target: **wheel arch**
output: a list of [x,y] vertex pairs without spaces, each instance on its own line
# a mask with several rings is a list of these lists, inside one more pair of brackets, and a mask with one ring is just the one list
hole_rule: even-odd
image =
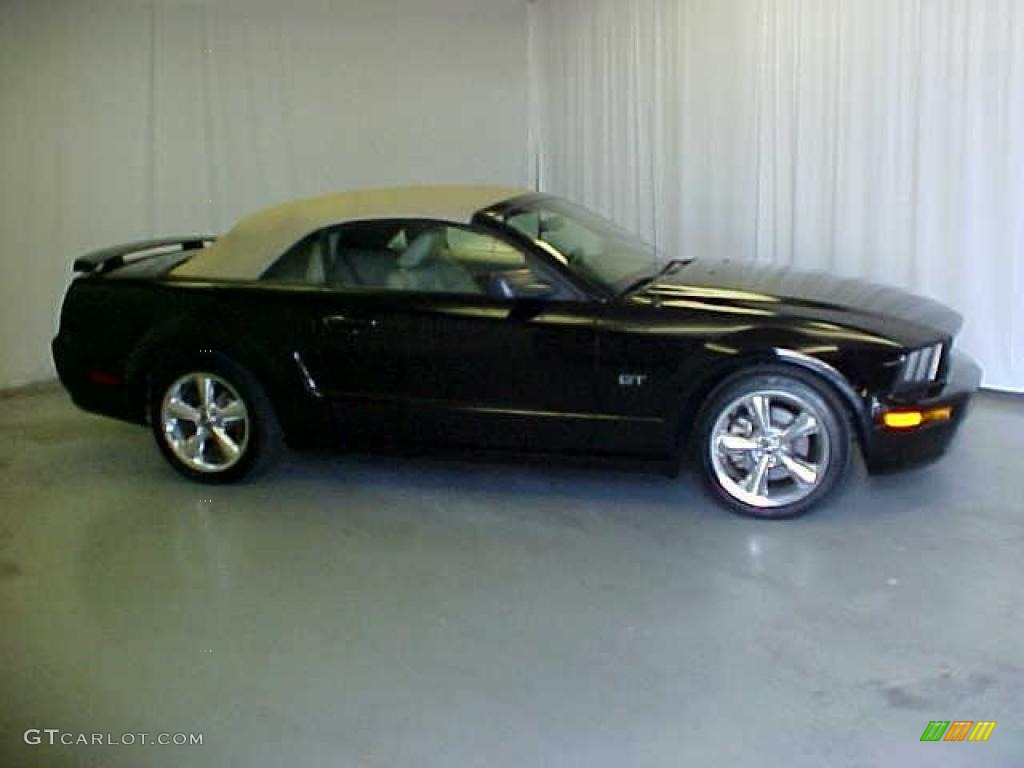
[[702,356],[700,361],[688,367],[690,384],[684,387],[677,419],[677,449],[681,454],[690,449],[698,415],[711,393],[728,378],[746,369],[761,365],[775,365],[801,372],[826,386],[844,406],[858,441],[863,446],[868,428],[864,416],[864,401],[848,378],[837,368],[828,362],[786,346],[772,346],[758,349],[751,349],[728,355],[716,354],[712,357]]
[[143,338],[130,355],[126,367],[126,383],[130,407],[148,420],[149,405],[154,395],[155,378],[162,371],[205,359],[215,360],[241,367],[253,377],[266,392],[275,415],[283,426],[287,423],[281,420],[285,415],[279,405],[287,385],[278,369],[268,357],[268,353],[241,339],[229,338],[190,323],[172,322],[153,330]]

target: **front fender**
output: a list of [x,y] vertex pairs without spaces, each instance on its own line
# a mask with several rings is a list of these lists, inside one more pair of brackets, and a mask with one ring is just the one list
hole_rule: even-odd
[[761,364],[776,364],[792,366],[815,376],[836,393],[849,410],[860,438],[864,437],[867,426],[868,401],[872,383],[887,364],[885,359],[876,356],[873,362],[866,362],[863,350],[846,350],[845,354],[836,346],[811,345],[806,337],[798,333],[762,332],[710,339],[688,356],[678,370],[680,408],[677,417],[676,429],[681,445],[685,445],[693,425],[706,399],[717,386],[728,377],[744,369]]

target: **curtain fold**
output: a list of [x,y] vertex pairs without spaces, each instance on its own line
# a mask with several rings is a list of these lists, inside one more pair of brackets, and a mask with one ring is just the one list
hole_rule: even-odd
[[530,7],[532,143],[538,187],[585,203],[657,243],[664,254],[763,260],[869,278],[932,296],[957,308],[967,319],[958,345],[982,360],[988,387],[1024,392],[1024,6],[1015,0],[538,0]]

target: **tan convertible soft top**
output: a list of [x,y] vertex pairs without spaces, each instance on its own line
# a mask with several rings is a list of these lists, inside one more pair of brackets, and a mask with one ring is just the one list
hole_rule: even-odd
[[530,192],[519,188],[451,186],[411,187],[371,189],[330,195],[281,204],[244,217],[232,230],[173,271],[174,276],[195,278],[245,280],[258,278],[284,251],[308,234],[330,225],[360,220],[398,218],[433,219],[458,223],[469,223],[474,214],[497,203]]

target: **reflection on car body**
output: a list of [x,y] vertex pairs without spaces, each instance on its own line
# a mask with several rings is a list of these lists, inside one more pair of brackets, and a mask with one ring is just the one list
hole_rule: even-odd
[[501,188],[427,187],[362,191],[289,203],[247,217],[223,237],[192,236],[116,246],[78,258],[53,349],[60,377],[77,404],[89,410],[152,426],[158,445],[171,464],[191,479],[218,483],[238,480],[267,461],[281,440],[295,447],[427,445],[516,453],[579,455],[674,464],[687,455],[697,460],[713,493],[735,511],[763,517],[787,517],[806,511],[837,488],[856,445],[872,469],[897,467],[938,457],[954,436],[981,377],[977,366],[953,348],[962,318],[939,303],[889,287],[783,267],[704,258],[670,259],[597,215],[550,195]]

